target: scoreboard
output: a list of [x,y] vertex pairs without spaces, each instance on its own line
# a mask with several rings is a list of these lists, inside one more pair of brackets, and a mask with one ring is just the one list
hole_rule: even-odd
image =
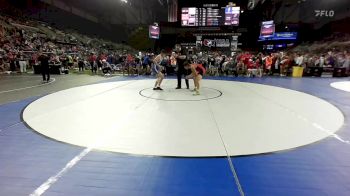
[[186,27],[209,26],[238,26],[239,24],[240,7],[232,7],[226,6],[228,7],[203,7],[199,8],[195,7],[186,7],[181,9],[181,25]]

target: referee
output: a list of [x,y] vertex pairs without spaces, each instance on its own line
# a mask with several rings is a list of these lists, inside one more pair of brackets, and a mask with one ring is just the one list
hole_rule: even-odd
[[[181,89],[182,78],[183,74],[185,77],[187,74],[187,72],[184,67],[184,64],[187,59],[187,57],[186,53],[182,51],[181,46],[178,44],[176,44],[175,47],[175,53],[177,64],[177,79],[178,83],[176,89]],[[189,89],[189,83],[188,79],[185,79],[187,89]]]

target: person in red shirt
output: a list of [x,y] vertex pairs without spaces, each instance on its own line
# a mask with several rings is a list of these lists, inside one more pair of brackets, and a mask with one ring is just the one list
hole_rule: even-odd
[[257,70],[256,65],[252,58],[249,58],[247,65],[247,76],[249,77],[253,76],[254,77],[256,76]]
[[135,58],[130,54],[129,53],[126,57],[126,66],[128,73],[128,75],[133,74],[134,67],[133,67],[135,60]]
[[33,53],[31,57],[30,64],[29,66],[32,67],[36,65],[38,60],[38,55],[35,53]]
[[126,59],[128,64],[131,64],[134,60],[133,56],[130,54],[128,54]]
[[245,53],[241,58],[242,58],[243,62],[245,65],[245,66],[249,66],[247,65],[251,62],[249,62],[251,58],[251,55],[249,53]]
[[97,56],[93,53],[91,53],[89,58],[89,62],[91,67],[92,73],[96,73],[97,71],[97,63],[96,65]]
[[107,60],[107,58],[105,54],[101,54],[100,56],[100,60],[103,61],[103,60]]
[[187,76],[186,75],[186,79],[193,79],[194,81],[195,87],[194,92],[195,90],[195,94],[193,95],[200,95],[200,91],[199,93],[200,87],[200,81],[201,81],[203,76],[206,72],[206,70],[203,66],[202,64],[195,64],[197,63],[190,64],[187,60],[184,64],[184,68],[187,70],[191,70],[191,74]]

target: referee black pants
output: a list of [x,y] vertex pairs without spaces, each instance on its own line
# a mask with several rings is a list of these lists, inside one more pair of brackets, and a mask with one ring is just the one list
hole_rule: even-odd
[[[180,88],[181,88],[182,84],[181,86],[182,80],[182,78],[183,74],[186,78],[187,74],[187,71],[184,69],[179,69],[177,73],[177,77],[178,83],[177,87]],[[189,89],[189,80],[187,79],[185,79],[187,89],[188,87]]]

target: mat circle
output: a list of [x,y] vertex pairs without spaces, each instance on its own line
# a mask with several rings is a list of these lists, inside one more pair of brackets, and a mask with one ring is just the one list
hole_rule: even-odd
[[154,91],[153,88],[147,88],[140,91],[139,92],[140,95],[146,98],[163,101],[202,101],[214,99],[221,97],[223,94],[221,91],[213,88],[209,88],[205,87],[201,89],[201,94],[197,96],[193,96],[193,92],[187,89],[178,89],[178,90],[170,88],[166,88],[162,91]]

